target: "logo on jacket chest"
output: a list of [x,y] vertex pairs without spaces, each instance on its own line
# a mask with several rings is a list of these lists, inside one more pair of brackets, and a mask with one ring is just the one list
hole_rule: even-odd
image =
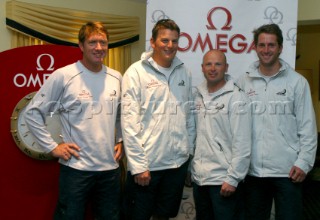
[[276,93],[276,95],[285,96],[287,91],[285,90],[287,89],[284,89]]
[[91,93],[89,93],[91,92],[84,89],[83,90],[82,89],[78,95],[78,99],[83,100],[91,99],[92,97]]
[[258,94],[255,90],[254,91],[251,87],[250,90],[246,92],[247,96],[251,97],[254,96],[258,95]]
[[[256,96],[259,94],[253,89],[251,87],[250,90],[247,92],[246,93],[249,97]],[[287,90],[285,89],[283,89],[277,92],[275,92],[276,95],[281,96],[286,96]]]
[[208,113],[217,113],[225,108],[225,104],[223,103],[219,103],[215,101],[205,101],[204,103],[198,102],[195,103],[194,110],[199,113],[203,107],[203,110],[201,111]]
[[117,98],[117,91],[116,90],[112,90],[108,92],[108,97],[110,101],[112,101]]
[[153,79],[151,79],[151,80],[149,83],[148,82],[146,87],[147,89],[161,86],[161,83],[160,82]]
[[182,81],[178,83],[178,86],[185,86],[185,81],[184,80],[180,80]]

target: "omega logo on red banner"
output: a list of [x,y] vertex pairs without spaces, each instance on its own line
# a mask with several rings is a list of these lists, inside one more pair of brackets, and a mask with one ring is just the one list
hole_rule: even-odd
[[[54,61],[55,63],[54,57],[50,54],[40,54],[37,58],[36,63],[37,65],[36,70],[41,72],[42,76],[38,74],[40,73],[33,74],[31,73],[29,77],[25,76],[27,75],[23,73],[18,73],[14,76],[13,81],[15,86],[19,87],[23,87],[25,86],[30,87],[31,85],[34,87],[41,87],[52,71],[54,71]],[[45,58],[48,57],[49,59],[49,65],[45,70],[43,67],[41,63],[41,59],[43,61],[44,57]],[[47,72],[42,72],[46,70]]]
[[[198,33],[196,37],[190,36],[192,35],[185,32],[180,33],[180,38],[179,51],[184,52],[191,50],[193,52],[199,49],[203,52],[205,52],[207,45],[209,49],[218,49],[224,52],[228,52],[229,49],[233,53],[237,54],[244,53],[249,53],[253,50],[254,42],[248,42],[247,37],[242,34],[233,34],[230,38],[228,31],[232,30],[231,20],[232,22],[232,14],[227,8],[223,7],[214,7],[208,12],[207,19],[208,24],[206,26],[207,30],[214,31],[218,29],[215,24],[213,17],[214,14],[223,12],[226,16],[225,24],[219,29],[226,33],[212,34],[206,33],[204,37],[201,33]],[[181,41],[182,42],[186,42],[186,45],[182,45]],[[215,31],[211,33],[216,33]]]
[[[5,123],[1,123],[0,130],[5,144],[2,149],[6,155],[10,155],[21,154],[15,145],[15,144],[10,132],[10,122],[12,113],[19,101],[27,95],[38,90],[43,84],[53,71],[61,67],[69,64],[81,59],[82,54],[79,48],[75,47],[55,45],[40,45],[36,46],[30,46],[11,49],[0,53],[0,57],[1,63],[6,65],[0,65],[0,78],[1,86],[0,88],[2,96],[2,105],[1,112]],[[15,156],[12,156],[9,163],[13,163]]]

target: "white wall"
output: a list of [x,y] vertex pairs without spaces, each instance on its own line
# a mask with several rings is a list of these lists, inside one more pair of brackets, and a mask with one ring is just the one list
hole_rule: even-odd
[[[136,16],[140,17],[140,41],[133,44],[132,47],[132,61],[135,61],[139,59],[141,54],[144,50],[145,36],[145,16],[146,6],[145,1],[129,0],[19,0],[20,2],[24,2],[50,6],[57,7],[67,8],[86,11],[96,12],[110,14],[130,16]],[[11,45],[10,32],[6,27],[5,21],[6,13],[6,0],[0,0],[0,20],[1,18],[0,27],[0,52],[6,50],[11,49]]]

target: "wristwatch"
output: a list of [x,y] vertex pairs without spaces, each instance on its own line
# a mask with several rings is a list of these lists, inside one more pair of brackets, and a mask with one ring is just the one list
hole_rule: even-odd
[[[25,111],[25,109],[28,104],[32,99],[36,92],[32,92],[21,99],[16,105],[13,111],[11,118],[11,133],[14,140],[18,148],[24,153],[30,157],[35,159],[44,160],[51,160],[55,158],[52,155],[44,152],[36,141],[33,135],[26,124],[23,116]],[[50,113],[46,118],[46,126],[52,137],[57,143],[61,142],[61,126],[60,119],[57,113]]]

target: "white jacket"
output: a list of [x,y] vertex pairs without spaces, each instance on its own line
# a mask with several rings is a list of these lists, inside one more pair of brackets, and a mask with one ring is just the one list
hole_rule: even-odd
[[312,103],[310,91],[308,83],[304,77],[297,73],[284,61],[280,60],[282,66],[279,73],[273,77],[267,82],[258,72],[259,61],[252,64],[248,72],[239,79],[239,85],[247,94],[252,101],[253,127],[253,144],[250,169],[249,170],[249,175],[260,177],[288,177],[290,170],[293,166],[297,166],[307,174],[313,166],[315,160],[317,141],[317,132],[314,109]]
[[128,168],[133,175],[147,170],[152,171],[174,168],[177,168],[187,161],[191,152],[193,152],[194,145],[192,142],[195,133],[194,120],[193,116],[189,113],[192,96],[192,86],[191,75],[187,70],[182,62],[177,58],[174,59],[172,64],[174,68],[168,80],[166,79],[165,75],[159,72],[150,54],[143,54],[143,58],[130,66],[124,75],[122,83],[123,89],[122,98],[122,130],[126,155],[128,160]]
[[65,165],[79,170],[94,171],[114,170],[119,166],[114,157],[114,151],[115,141],[118,142],[122,140],[122,136],[120,126],[120,111],[121,85],[121,81],[122,77],[120,73],[103,65],[102,70],[98,73],[93,73],[84,67],[80,61],[61,68],[52,73],[46,82],[37,93],[33,99],[26,108],[25,119],[28,126],[42,148],[47,152],[51,152],[58,144],[53,140],[45,126],[44,120],[49,113],[58,111],[61,122],[63,142],[70,143],[76,143],[81,149],[79,153],[80,157],[79,159],[72,157],[67,161],[59,158],[59,162]]
[[219,90],[213,97],[208,94],[206,82],[198,86],[198,91],[194,94],[197,134],[195,151],[192,163],[192,178],[195,183],[199,185],[221,185],[225,182],[236,187],[241,180],[243,180],[247,173],[250,161],[251,141],[251,114],[248,107],[249,101],[244,92],[240,91],[239,87],[235,86],[233,80],[228,80],[224,87]]

